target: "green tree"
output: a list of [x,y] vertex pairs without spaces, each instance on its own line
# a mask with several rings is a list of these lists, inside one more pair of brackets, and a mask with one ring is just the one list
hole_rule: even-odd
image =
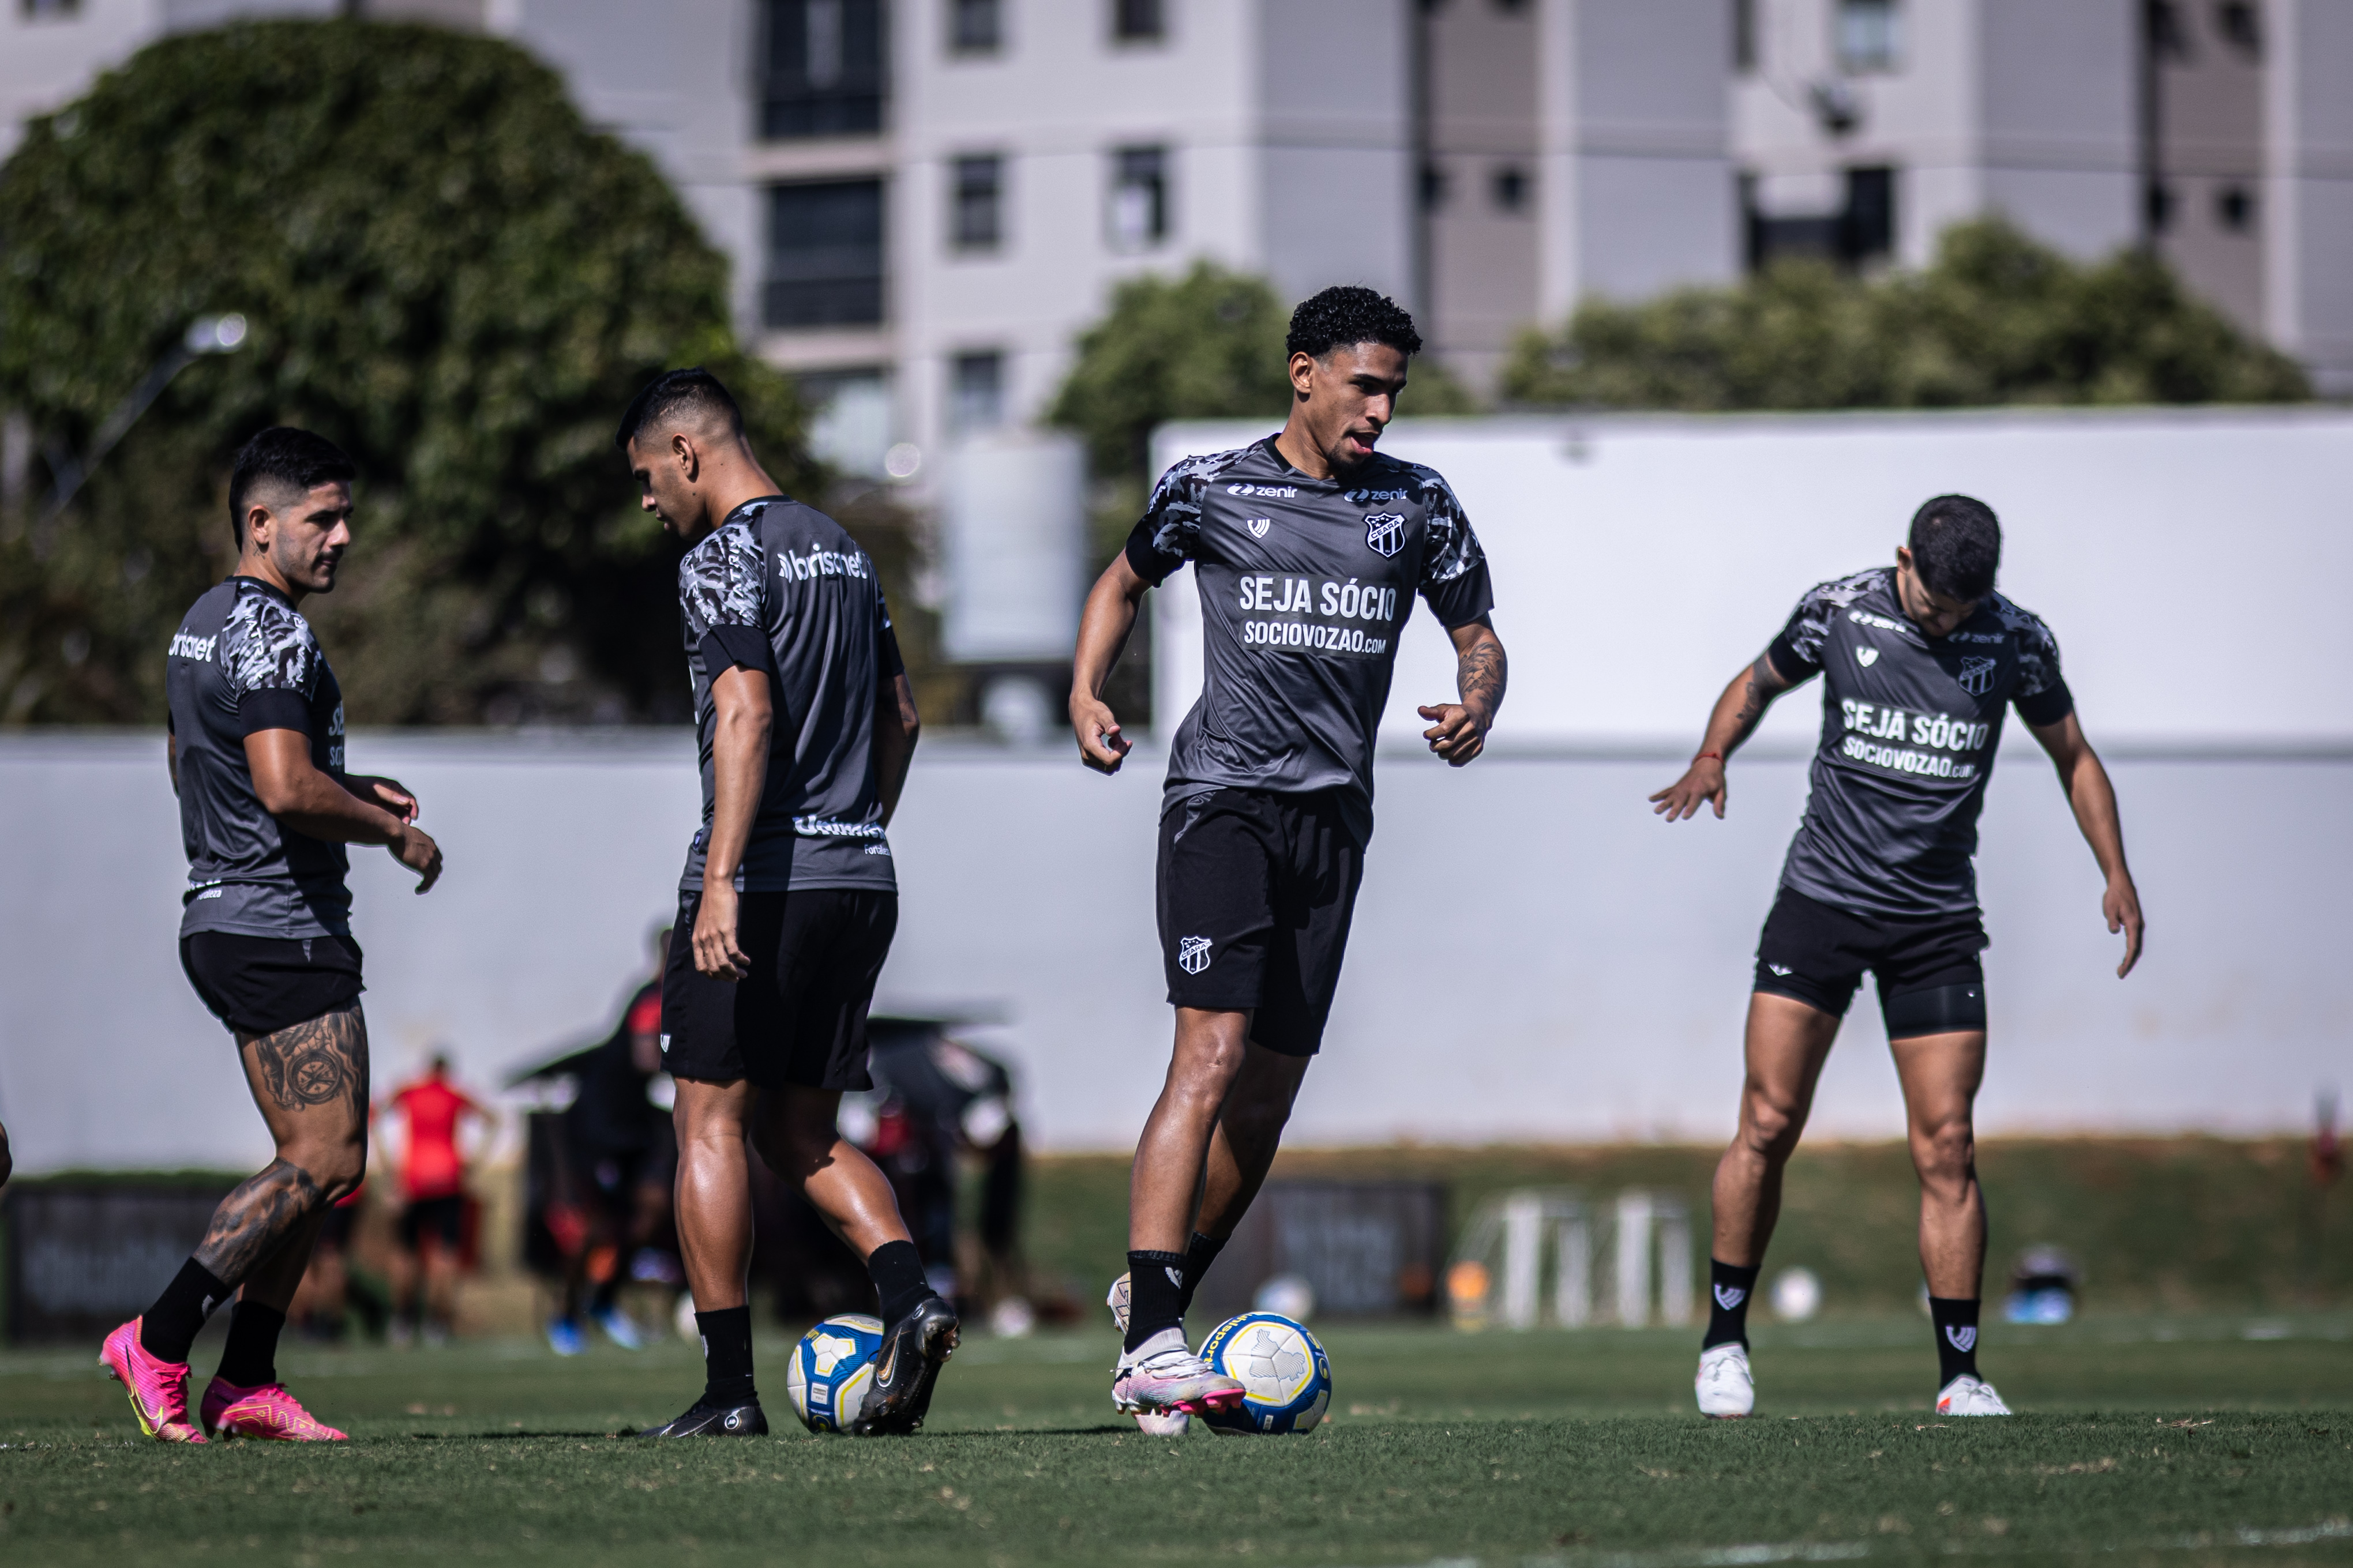
[[1844,277],[1820,263],[1783,263],[1730,288],[1682,289],[1641,304],[1587,303],[1561,330],[1524,333],[1502,379],[1504,399],[1520,404],[1696,410],[1964,406],[2008,404],[2144,404],[2293,401],[2312,395],[2305,375],[2290,359],[2250,339],[2186,289],[2160,259],[2131,248],[2094,265],[2076,264],[1991,218],[1949,228],[1930,268],[1873,279]]
[[[36,121],[0,176],[0,406],[29,421],[39,445],[74,452],[197,314],[235,310],[252,324],[245,347],[186,369],[53,523],[23,504],[0,520],[0,721],[155,721],[162,714],[163,647],[185,606],[232,561],[226,472],[237,445],[262,425],[298,423],[342,443],[358,462],[356,542],[339,589],[308,603],[359,723],[675,716],[685,696],[670,547],[638,508],[610,434],[629,395],[663,367],[702,362],[724,377],[744,403],[755,447],[782,483],[810,495],[825,478],[806,454],[799,404],[784,377],[739,353],[729,324],[726,265],[647,158],[585,125],[555,74],[508,43],[436,28],[343,21],[245,23],[149,47],[64,111]],[[878,538],[874,552],[904,581],[907,552]],[[868,508],[868,526],[889,531],[891,513]]]

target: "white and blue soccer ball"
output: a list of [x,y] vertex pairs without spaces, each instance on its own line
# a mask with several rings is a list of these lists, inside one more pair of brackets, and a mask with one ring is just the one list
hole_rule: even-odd
[[872,1387],[874,1363],[883,1341],[883,1324],[871,1314],[840,1314],[809,1328],[794,1348],[787,1370],[787,1392],[792,1407],[810,1431],[818,1433],[846,1431],[862,1412]]
[[1250,1311],[1229,1320],[1211,1332],[1198,1352],[1219,1371],[1241,1382],[1246,1391],[1243,1404],[1236,1409],[1212,1411],[1202,1417],[1213,1430],[1230,1433],[1307,1433],[1321,1422],[1331,1398],[1331,1375],[1326,1351],[1301,1321],[1270,1311]]

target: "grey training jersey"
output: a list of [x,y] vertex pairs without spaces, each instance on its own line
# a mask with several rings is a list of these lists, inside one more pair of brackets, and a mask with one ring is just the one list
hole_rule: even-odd
[[1389,690],[1398,639],[1418,592],[1449,629],[1476,621],[1493,607],[1488,565],[1456,497],[1436,471],[1378,454],[1345,477],[1318,481],[1290,467],[1269,437],[1244,448],[1186,459],[1163,475],[1125,549],[1138,574],[1156,585],[1188,560],[1197,565],[1206,648],[1204,693],[1174,734],[1163,809],[1221,786],[1288,793],[1335,790],[1360,846],[1371,837],[1375,732]]
[[286,828],[262,806],[255,791],[243,741],[262,730],[287,729],[308,735],[312,765],[340,781],[344,773],[344,721],[340,687],[306,620],[280,591],[256,578],[234,575],[196,600],[172,640],[167,656],[168,724],[174,739],[181,820],[190,876],[181,934],[216,931],[276,939],[349,934],[346,847]]
[[735,884],[747,892],[808,888],[896,889],[871,750],[874,718],[885,687],[903,670],[872,560],[832,519],[801,503],[776,496],[744,503],[687,553],[679,569],[681,612],[698,722],[703,825],[693,837],[681,889],[700,889],[714,806],[712,680],[735,664],[770,675],[775,720],[764,791]]
[[1944,638],[1930,642],[1901,610],[1893,567],[1878,567],[1810,589],[1767,651],[1777,671],[1794,681],[1824,672],[1824,721],[1806,812],[1785,864],[1781,885],[1829,905],[1868,916],[1920,919],[1975,914],[1977,824],[2009,703],[2032,726],[2054,724],[2073,710],[2054,637],[2040,618],[1992,593],[1969,619]]

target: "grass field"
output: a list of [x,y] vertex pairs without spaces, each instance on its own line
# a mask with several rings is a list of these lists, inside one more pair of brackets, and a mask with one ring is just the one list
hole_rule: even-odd
[[[1605,1331],[1467,1337],[1430,1329],[1333,1329],[1334,1417],[1305,1437],[1146,1439],[1107,1408],[1108,1332],[970,1342],[944,1377],[929,1432],[912,1439],[776,1438],[653,1446],[616,1435],[675,1413],[700,1385],[692,1348],[674,1342],[633,1356],[603,1347],[568,1363],[525,1342],[479,1342],[438,1352],[290,1352],[280,1369],[321,1414],[353,1431],[350,1446],[168,1448],[136,1439],[125,1403],[84,1352],[0,1355],[0,1561],[14,1565],[149,1561],[258,1563],[331,1562],[1027,1563],[1592,1564],[1604,1568],[1974,1557],[2021,1563],[2091,1557],[2168,1563],[2353,1562],[2353,1317],[2092,1318],[2061,1329],[1989,1328],[1985,1367],[2023,1415],[2010,1422],[1938,1423],[1926,1412],[1934,1360],[1916,1316],[1757,1331],[1765,1410],[1747,1423],[1704,1424],[1690,1412],[1691,1333]],[[782,1416],[782,1338],[761,1346],[771,1416]]]

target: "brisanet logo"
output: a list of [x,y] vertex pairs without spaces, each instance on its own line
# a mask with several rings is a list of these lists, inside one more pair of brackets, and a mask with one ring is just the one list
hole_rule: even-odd
[[196,638],[184,632],[174,635],[168,655],[199,661],[211,661],[217,640],[216,637]]

